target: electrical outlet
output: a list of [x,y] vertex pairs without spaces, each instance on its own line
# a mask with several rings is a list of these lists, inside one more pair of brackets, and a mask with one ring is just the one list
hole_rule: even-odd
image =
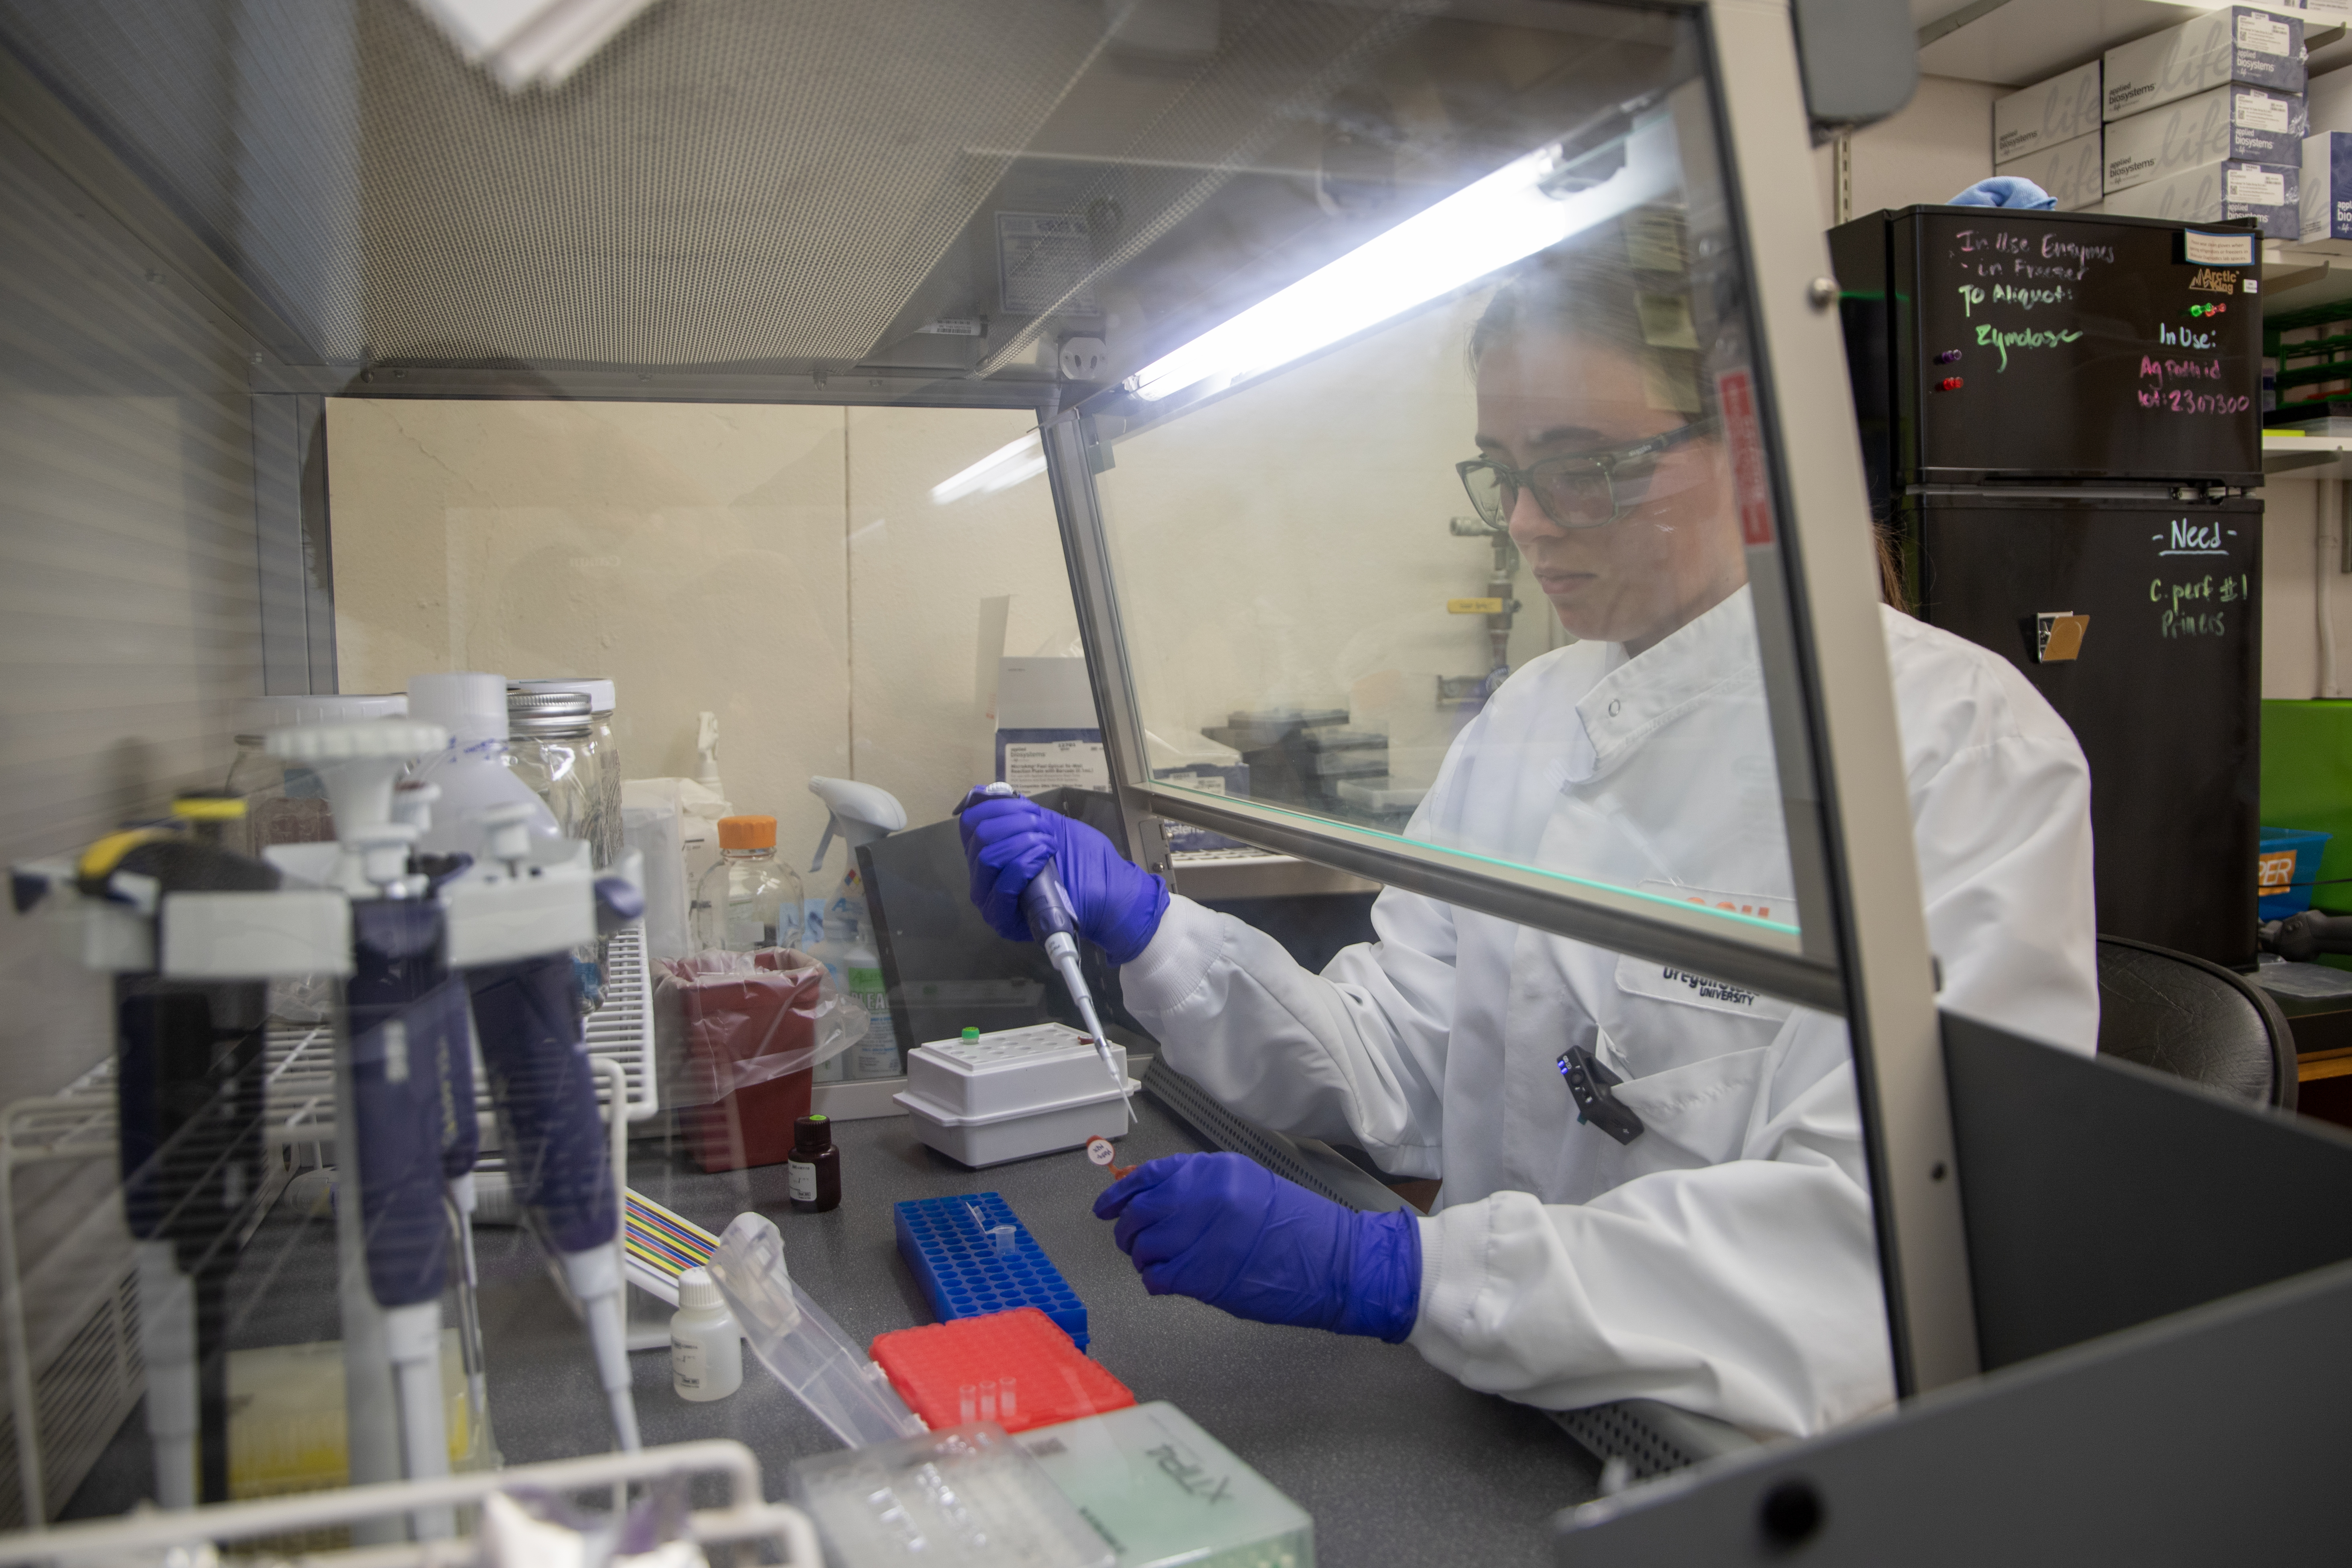
[[1074,336],[1062,340],[1059,351],[1059,369],[1064,378],[1082,382],[1099,382],[1106,376],[1109,361],[1106,343],[1102,338],[1091,336]]

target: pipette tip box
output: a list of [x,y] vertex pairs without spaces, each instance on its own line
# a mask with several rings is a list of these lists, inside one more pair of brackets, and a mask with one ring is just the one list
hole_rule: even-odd
[[1119,1568],[1313,1568],[1315,1559],[1312,1517],[1174,1405],[1156,1401],[1029,1432],[1013,1438],[1094,1528],[1118,1545]]
[[1129,1389],[1076,1347],[1070,1336],[1034,1306],[878,1335],[872,1344],[872,1357],[913,1410],[934,1429],[993,1419],[1008,1432],[1018,1432],[1130,1406],[1136,1402]]
[[[999,1194],[986,1192],[929,1199],[901,1201],[894,1205],[894,1226],[900,1251],[942,1322],[1006,1311],[1024,1306],[1035,1307],[1082,1350],[1088,1342],[1087,1309]],[[1002,1253],[996,1247],[991,1231],[1009,1225],[1012,1237]]]
[[[1089,1037],[1063,1024],[1051,1023],[927,1043],[908,1053],[908,1088],[893,1098],[907,1110],[921,1142],[967,1166],[979,1167],[1079,1146],[1095,1134],[1119,1136],[1128,1123],[1127,1109]],[[1126,1095],[1134,1092],[1123,1047],[1109,1046],[1115,1074]]]

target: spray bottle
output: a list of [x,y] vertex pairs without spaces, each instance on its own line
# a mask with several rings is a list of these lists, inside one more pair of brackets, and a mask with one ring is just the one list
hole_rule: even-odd
[[848,850],[845,870],[831,898],[823,902],[813,893],[805,908],[823,911],[807,931],[808,950],[824,965],[839,989],[866,1009],[870,1023],[864,1042],[855,1048],[853,1076],[859,1079],[897,1078],[904,1069],[878,956],[866,928],[867,910],[855,849],[906,826],[907,815],[899,801],[877,786],[842,779],[814,777],[808,788],[826,805],[830,816],[811,866],[812,875],[822,869],[833,838],[840,836]]

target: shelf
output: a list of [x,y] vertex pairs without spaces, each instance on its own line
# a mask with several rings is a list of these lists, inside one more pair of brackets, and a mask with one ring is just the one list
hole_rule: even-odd
[[2352,479],[2352,436],[2301,436],[2265,431],[2263,442],[2264,471],[2271,478]]
[[2263,244],[2262,274],[2263,286],[2263,309],[2266,323],[2274,324],[2280,317],[2346,303],[2347,315],[2352,315],[2352,241],[2320,241],[2308,244],[2267,240]]
[[1176,852],[1171,858],[1175,889],[1196,900],[1379,892],[1379,883],[1290,857],[1250,849]]
[[1919,26],[1921,72],[2020,88],[2100,58],[2107,48],[2186,21],[2211,8],[2204,5],[2163,3],[2159,0],[1914,0],[1911,15]]

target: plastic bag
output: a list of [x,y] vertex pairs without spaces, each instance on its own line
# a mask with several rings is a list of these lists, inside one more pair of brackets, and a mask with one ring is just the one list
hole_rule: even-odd
[[848,1050],[865,1037],[869,1017],[857,1000],[839,993],[818,961],[797,950],[772,948],[746,952],[710,951],[658,963],[655,994],[657,1039],[662,1040],[667,1104],[683,1107],[713,1104],[743,1089],[802,1071]]

